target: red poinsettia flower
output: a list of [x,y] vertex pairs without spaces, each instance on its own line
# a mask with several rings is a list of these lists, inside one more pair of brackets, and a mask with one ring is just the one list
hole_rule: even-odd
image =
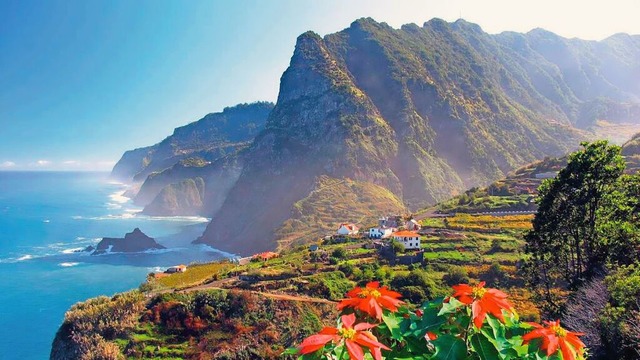
[[555,321],[545,321],[546,327],[536,323],[528,323],[536,329],[522,336],[523,344],[527,344],[533,339],[538,338],[542,338],[541,349],[546,350],[547,356],[551,356],[560,348],[564,360],[576,360],[576,354],[578,359],[583,359],[584,351],[584,343],[577,337],[585,334],[568,331],[560,326],[560,320]]
[[472,315],[474,324],[477,328],[481,327],[487,313],[492,315],[504,323],[504,318],[502,310],[510,311],[513,307],[506,299],[507,295],[503,292],[496,289],[484,288],[485,282],[480,282],[477,286],[472,286],[465,284],[461,284],[453,286],[455,293],[452,295],[459,301],[472,307]]
[[379,282],[368,282],[364,288],[357,287],[347,293],[348,298],[341,301],[338,305],[338,311],[346,307],[351,307],[362,311],[379,320],[382,319],[383,308],[394,312],[398,310],[398,306],[404,303],[398,299],[402,296],[399,293],[389,290],[384,286],[379,288]]
[[354,324],[356,319],[354,314],[341,316],[342,324],[341,328],[325,327],[318,334],[308,337],[300,344],[299,348],[300,354],[305,354],[312,353],[322,348],[329,342],[339,343],[343,341],[347,349],[350,359],[361,360],[364,358],[364,351],[362,347],[367,347],[376,360],[382,360],[381,349],[390,350],[387,346],[378,342],[376,337],[368,330],[377,326],[376,324],[364,323]]

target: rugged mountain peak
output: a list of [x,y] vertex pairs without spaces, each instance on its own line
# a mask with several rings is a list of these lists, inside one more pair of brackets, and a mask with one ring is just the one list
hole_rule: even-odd
[[480,25],[467,21],[461,18],[451,24],[452,27],[469,31],[471,31],[478,34],[486,35],[486,34],[483,30]]
[[[298,36],[295,48],[289,67],[281,77],[280,91],[278,98],[278,104],[282,105],[288,102],[320,95],[328,90],[337,82],[342,82],[349,81],[348,77],[336,63],[327,50],[321,37],[315,33],[310,31]],[[273,121],[274,117],[270,117],[270,121]]]
[[[625,45],[569,40],[542,32],[487,34],[479,26],[463,21],[451,23],[436,18],[419,27],[410,24],[396,29],[367,17],[354,21],[348,29],[322,37],[310,31],[298,37],[290,65],[282,76],[277,104],[269,114],[265,127],[251,144],[228,158],[235,165],[226,172],[219,164],[204,157],[212,164],[194,170],[189,176],[171,177],[169,169],[154,178],[170,178],[174,184],[186,178],[202,177],[206,185],[204,197],[196,192],[194,186],[166,188],[163,201],[172,207],[181,208],[177,201],[177,190],[203,201],[203,208],[211,209],[212,221],[200,240],[221,249],[243,253],[274,249],[277,233],[293,243],[312,235],[298,222],[322,220],[329,230],[331,216],[345,217],[329,209],[337,208],[353,213],[356,206],[376,209],[375,199],[396,199],[411,210],[432,204],[468,187],[488,183],[520,165],[545,156],[562,154],[576,145],[584,133],[574,127],[593,99],[605,95],[618,102],[640,95],[637,82],[630,81],[638,71],[637,41]],[[217,191],[226,174],[233,174],[221,191]],[[219,194],[212,207],[211,193]]]
[[[331,53],[322,39],[316,33],[308,32],[299,37],[289,67],[282,76],[278,101],[267,122],[266,131],[254,146],[264,149],[274,136],[280,139],[286,138],[286,142],[289,146],[306,147],[305,157],[315,153],[314,163],[323,166],[326,171],[341,169],[349,173],[353,173],[347,169],[362,166],[375,166],[378,170],[384,167],[384,159],[395,151],[393,144],[387,140],[393,137],[393,131],[384,120],[368,98],[353,82],[348,71]],[[284,152],[282,148],[276,149],[272,147],[268,151],[274,155]],[[330,161],[323,163],[322,159]]]

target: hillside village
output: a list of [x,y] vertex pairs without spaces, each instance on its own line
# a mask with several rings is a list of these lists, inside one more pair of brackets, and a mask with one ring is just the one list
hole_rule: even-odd
[[[458,212],[474,216],[491,215],[489,216],[529,215],[535,213],[537,189],[545,179],[554,178],[566,161],[562,159],[545,159],[545,160],[517,169],[505,179],[484,188],[474,188],[461,195],[441,204],[430,210],[426,210],[417,214],[387,215],[379,217],[377,224],[368,226],[345,222],[337,224],[335,232],[308,246],[311,252],[321,250],[321,243],[341,243],[359,241],[365,241],[364,247],[377,249],[384,253],[395,243],[403,246],[392,252],[400,262],[407,257],[404,253],[412,252],[412,260],[421,259],[428,238],[439,237],[450,239],[464,239],[465,226],[457,227],[450,223],[449,218],[455,218]],[[238,263],[245,264],[249,261],[265,261],[279,256],[277,252],[263,252],[239,259]],[[513,203],[518,201],[525,206],[514,206]],[[496,231],[488,228],[481,231],[489,232]],[[398,257],[397,252],[403,253]]]
[[[524,236],[532,227],[533,211],[513,210],[508,201],[513,195],[512,189],[525,182],[541,181],[552,176],[565,160],[550,159],[519,169],[506,179],[483,188],[473,189],[443,204],[407,216],[389,212],[370,223],[336,222],[332,233],[309,243],[299,244],[277,251],[265,251],[244,258],[170,268],[165,274],[151,274],[138,290],[111,299],[103,298],[98,316],[91,308],[74,308],[69,314],[69,328],[63,327],[62,337],[78,317],[90,320],[108,314],[123,301],[130,301],[130,320],[126,325],[127,331],[111,335],[110,343],[129,358],[183,358],[202,353],[226,355],[229,349],[258,349],[244,354],[243,358],[282,358],[285,348],[301,342],[302,337],[331,324],[329,319],[335,317],[335,302],[341,300],[350,289],[375,281],[396,291],[409,303],[416,304],[451,295],[451,286],[484,282],[502,291],[508,291],[510,301],[522,320],[540,322],[543,311],[533,290],[525,283]],[[576,305],[569,289],[554,287],[549,290],[567,307]]]

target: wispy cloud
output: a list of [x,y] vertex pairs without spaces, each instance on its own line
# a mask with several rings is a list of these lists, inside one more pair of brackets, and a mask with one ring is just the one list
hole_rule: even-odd
[[80,165],[81,163],[79,161],[75,160],[67,160],[62,162],[64,163],[62,164],[70,166],[76,165]]
[[51,164],[51,161],[45,160],[37,160],[36,163],[37,166],[47,166]]
[[12,161],[5,161],[1,163],[0,164],[0,168],[11,168],[16,166],[16,163]]

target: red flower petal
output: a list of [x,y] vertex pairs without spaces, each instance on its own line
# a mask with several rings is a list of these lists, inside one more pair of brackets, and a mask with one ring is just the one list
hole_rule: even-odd
[[341,319],[343,326],[344,327],[349,328],[353,328],[353,324],[354,324],[356,319],[355,314],[350,314],[348,315],[342,315]]
[[312,353],[324,347],[327,343],[340,338],[336,335],[317,334],[311,336],[307,338],[300,344],[299,349],[301,354],[305,354]]
[[345,343],[348,352],[351,358],[351,359],[362,360],[364,357],[364,352],[360,346],[358,344],[351,340],[346,340]]

